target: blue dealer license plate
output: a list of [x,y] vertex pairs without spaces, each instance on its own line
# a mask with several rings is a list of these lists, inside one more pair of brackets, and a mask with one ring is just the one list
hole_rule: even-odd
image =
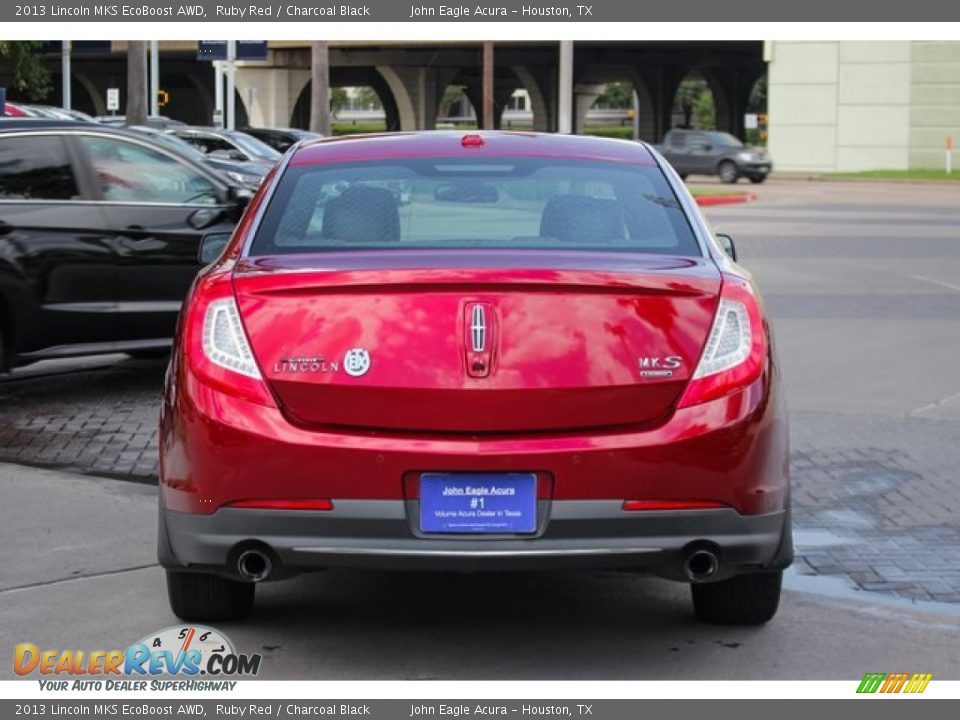
[[535,474],[459,474],[431,473],[420,476],[420,530],[425,533],[455,533],[468,534],[491,533],[532,533],[536,530],[537,516],[536,478]]

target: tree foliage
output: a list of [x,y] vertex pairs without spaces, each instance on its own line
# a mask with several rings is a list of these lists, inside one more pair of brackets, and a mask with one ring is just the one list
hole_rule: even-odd
[[631,83],[621,82],[613,82],[606,85],[603,92],[599,95],[595,101],[594,106],[599,108],[614,109],[629,109],[633,107],[633,87]]
[[707,83],[703,78],[696,76],[688,76],[680,84],[675,95],[673,113],[682,115],[681,126],[702,129],[716,129],[716,115],[713,95]]
[[42,43],[34,41],[0,41],[0,74],[7,75],[11,78],[10,87],[29,100],[36,101],[45,99],[52,88],[49,71],[42,55]]

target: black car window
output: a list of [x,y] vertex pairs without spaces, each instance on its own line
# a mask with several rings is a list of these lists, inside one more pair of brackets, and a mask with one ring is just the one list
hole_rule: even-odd
[[85,136],[80,139],[87,152],[105,200],[119,202],[146,202],[172,204],[214,204],[218,202],[216,187],[207,177],[188,165],[162,153],[133,142],[115,138]]
[[578,249],[696,256],[701,253],[686,217],[660,167],[549,158],[496,158],[481,160],[412,158],[344,164],[317,164],[292,167],[283,175],[252,245],[251,254],[299,253],[349,249],[474,248]]
[[203,153],[208,153],[219,150],[232,151],[237,149],[233,145],[224,139],[214,136],[202,136],[198,135],[189,137],[188,140],[200,149]]
[[55,200],[70,200],[79,197],[79,192],[63,139],[55,136],[0,137],[0,199]]

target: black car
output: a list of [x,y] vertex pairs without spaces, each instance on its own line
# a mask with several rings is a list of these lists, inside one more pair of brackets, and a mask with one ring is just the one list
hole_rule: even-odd
[[225,176],[228,181],[256,190],[262,182],[271,166],[262,163],[227,159],[215,154],[205,154],[190,143],[176,135],[144,126],[131,126],[128,130],[146,135],[158,143],[170,145],[179,152],[207,165]]
[[717,131],[707,131],[675,128],[666,133],[663,144],[656,147],[683,179],[692,174],[715,175],[724,183],[734,183],[741,177],[747,177],[752,183],[762,183],[772,170],[772,159],[765,148],[747,146],[737,138],[729,133]]
[[202,235],[230,233],[251,191],[232,185],[203,164],[138,134],[93,124],[46,120],[0,119],[0,370],[35,359],[120,351],[142,354],[163,352],[169,346],[182,299],[199,268],[198,249]]
[[321,134],[305,130],[292,128],[258,128],[246,127],[243,131],[267,144],[279,152],[283,153],[290,147],[299,141],[322,138]]
[[229,160],[259,163],[264,165],[268,170],[280,159],[281,154],[265,143],[241,131],[212,128],[187,126],[170,128],[168,132],[189,143],[203,153]]

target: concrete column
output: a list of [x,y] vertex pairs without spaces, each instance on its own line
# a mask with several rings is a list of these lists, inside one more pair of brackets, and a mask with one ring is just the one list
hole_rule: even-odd
[[574,89],[574,52],[573,41],[560,41],[559,54],[558,103],[557,117],[558,115],[557,132],[569,134],[574,131],[573,117],[574,107],[573,95]]
[[574,123],[574,132],[580,134],[584,132],[586,128],[586,116],[589,110],[598,97],[602,94],[604,87],[602,84],[579,84],[574,87],[574,106],[575,110]]
[[300,94],[310,79],[310,71],[306,69],[279,67],[250,66],[237,68],[236,81],[237,90],[245,104],[250,125],[254,127],[284,127],[289,126],[294,106]]
[[[416,97],[416,88],[419,83],[419,69],[384,65],[376,68],[389,89],[395,103],[401,131],[411,131],[419,129],[417,106],[424,106],[416,101],[423,99]],[[418,115],[422,117],[422,112]]]
[[535,69],[527,66],[512,66],[513,70],[523,87],[527,90],[530,100],[533,113],[533,130],[540,132],[553,132],[556,128],[556,73],[549,69],[539,68]]

